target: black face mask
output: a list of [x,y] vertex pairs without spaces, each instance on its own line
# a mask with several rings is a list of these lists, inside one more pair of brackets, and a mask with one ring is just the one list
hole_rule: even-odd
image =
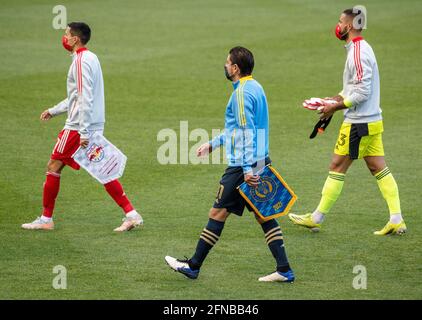
[[233,76],[234,75],[231,75],[229,74],[227,69],[225,65],[224,67],[225,75],[227,79],[231,81]]

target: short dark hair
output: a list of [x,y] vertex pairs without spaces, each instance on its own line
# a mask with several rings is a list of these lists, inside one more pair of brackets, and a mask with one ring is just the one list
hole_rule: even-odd
[[237,64],[240,70],[241,76],[246,76],[252,74],[252,73],[254,66],[254,59],[253,55],[251,51],[243,47],[238,46],[233,48],[229,51],[230,56],[230,60],[231,60],[233,64]]
[[[361,14],[364,16],[360,19],[364,18],[363,19],[367,18],[362,14],[364,14],[360,9],[354,8],[348,8],[343,11],[343,15],[344,13],[346,16],[354,18],[359,15]],[[363,29],[361,28],[357,30],[361,31]],[[361,22],[363,22],[362,20]]]
[[71,34],[79,37],[81,41],[84,45],[88,43],[90,39],[91,35],[91,30],[89,26],[86,23],[82,22],[72,22],[68,24],[68,26],[71,30]]

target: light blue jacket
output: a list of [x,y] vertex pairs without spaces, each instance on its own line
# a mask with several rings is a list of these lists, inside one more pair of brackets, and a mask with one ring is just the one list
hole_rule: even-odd
[[227,105],[225,115],[225,128],[223,132],[210,141],[213,150],[225,144],[226,150],[226,154],[229,166],[241,166],[244,173],[250,173],[255,162],[265,159],[269,154],[269,116],[267,100],[265,93],[261,85],[250,76],[246,76],[233,84],[234,90]]

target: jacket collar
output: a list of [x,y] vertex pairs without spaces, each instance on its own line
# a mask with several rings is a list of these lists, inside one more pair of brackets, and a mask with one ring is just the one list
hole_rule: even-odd
[[356,42],[364,40],[365,39],[361,36],[358,36],[354,38],[348,43],[344,46],[347,49],[349,49],[352,45],[353,44],[357,43]]
[[70,55],[75,56],[76,56],[80,53],[84,51],[85,51],[89,50],[85,47],[82,47],[78,49],[73,53]]
[[363,37],[362,36],[358,36],[354,38],[353,37],[352,42],[354,42],[355,44],[355,42],[363,40]]
[[249,80],[253,80],[253,79],[252,75],[248,75],[250,76],[247,76],[240,78],[237,82],[233,83],[234,90],[235,88],[236,90],[240,83],[241,83],[245,82]]

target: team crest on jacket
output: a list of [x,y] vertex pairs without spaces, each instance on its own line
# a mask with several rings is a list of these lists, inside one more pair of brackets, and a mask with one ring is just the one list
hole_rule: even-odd
[[278,186],[276,182],[270,177],[269,176],[265,176],[260,178],[260,182],[258,186],[255,188],[251,188],[251,195],[254,200],[258,202],[262,202],[269,201],[273,198],[277,192]]
[[104,157],[104,151],[103,147],[94,143],[88,149],[86,153],[86,155],[89,160],[90,161],[97,162],[101,161]]

